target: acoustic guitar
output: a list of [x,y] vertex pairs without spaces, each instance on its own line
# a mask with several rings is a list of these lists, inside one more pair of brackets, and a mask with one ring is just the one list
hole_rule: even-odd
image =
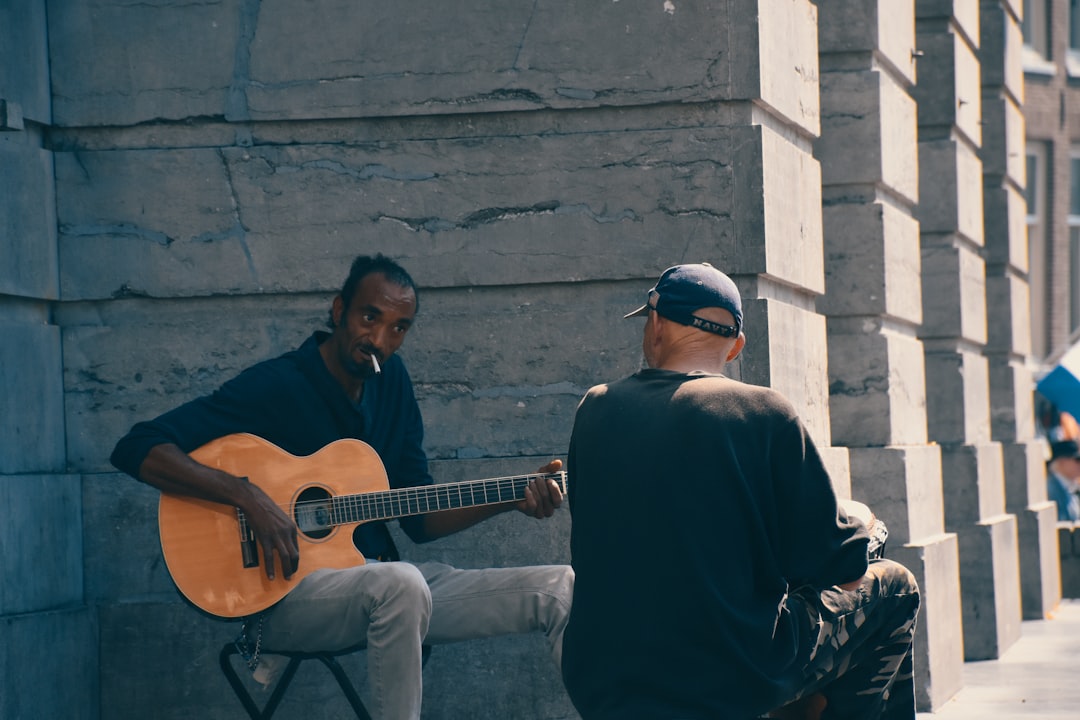
[[212,441],[189,454],[199,463],[249,478],[294,519],[299,530],[300,559],[297,571],[287,581],[279,570],[275,580],[269,580],[260,564],[260,549],[243,513],[235,507],[191,497],[162,493],[159,506],[159,532],[164,558],[173,580],[183,595],[201,610],[225,618],[235,618],[263,611],[287,595],[304,577],[318,569],[355,567],[366,562],[353,543],[353,528],[360,523],[474,506],[508,503],[523,499],[526,486],[534,479],[553,478],[566,493],[566,472],[522,475],[390,490],[386,472],[374,448],[359,440],[345,439],[331,443],[312,455],[298,457],[253,434],[232,434]]

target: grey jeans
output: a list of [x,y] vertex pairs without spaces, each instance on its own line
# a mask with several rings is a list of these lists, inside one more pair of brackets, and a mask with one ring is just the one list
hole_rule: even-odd
[[570,566],[555,565],[471,570],[457,569],[441,563],[371,562],[354,568],[318,570],[305,578],[265,616],[262,627],[261,645],[267,653],[260,662],[263,672],[273,675],[273,666],[281,659],[272,657],[273,650],[308,651],[334,651],[357,647],[367,648],[369,710],[377,720],[414,720],[420,717],[422,690],[422,644],[434,645],[507,634],[544,631],[557,667],[561,664],[562,639],[571,606],[574,575]]

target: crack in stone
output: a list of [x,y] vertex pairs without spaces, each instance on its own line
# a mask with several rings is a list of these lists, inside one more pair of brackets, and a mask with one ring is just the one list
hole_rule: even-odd
[[255,37],[262,0],[244,0],[239,6],[239,33],[236,42],[232,80],[228,91],[227,100],[226,119],[233,121],[245,121],[251,119],[248,105],[247,90],[250,80],[251,46]]
[[146,229],[125,223],[111,225],[60,225],[60,233],[78,237],[92,237],[104,235],[114,235],[149,240],[165,247],[169,247],[175,240],[164,233]]
[[458,223],[435,217],[409,218],[379,214],[372,217],[373,223],[385,220],[400,223],[415,231],[425,231],[431,233],[458,230],[469,230],[481,226],[517,218],[538,215],[568,215],[581,214],[601,224],[620,222],[628,220],[634,222],[640,221],[639,217],[632,209],[625,209],[616,213],[597,213],[584,204],[564,205],[557,201],[547,201],[530,206],[485,208],[469,214]]

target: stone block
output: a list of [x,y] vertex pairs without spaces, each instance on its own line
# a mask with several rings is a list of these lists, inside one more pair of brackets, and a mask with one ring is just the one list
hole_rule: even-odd
[[979,443],[990,439],[989,375],[988,364],[984,356],[969,352],[926,352],[926,384],[929,437],[933,440],[945,444]]
[[[95,613],[91,608],[78,607],[70,609],[6,616],[0,620],[0,672],[5,690],[0,695],[0,717],[13,719],[32,718],[62,718],[77,717],[96,720],[100,717],[97,691],[98,671],[98,649],[96,641]],[[155,714],[148,709],[147,718]]]
[[[50,100],[50,73],[48,53],[49,43],[46,22],[46,0],[24,0],[20,2],[5,4],[0,25],[0,46],[4,60],[0,65],[0,100],[19,104],[23,117],[45,125],[51,123]],[[0,166],[4,166],[5,170],[18,165],[9,165],[0,158]]]
[[1044,500],[1017,513],[1018,547],[1020,562],[1022,607],[1024,620],[1049,619],[1062,598],[1062,576],[1063,564],[1059,557],[1057,527],[1057,512],[1055,503]]
[[[17,474],[59,472],[65,468],[65,414],[61,368],[60,331],[56,326],[14,317],[23,314],[11,307],[13,325],[6,319],[0,323],[4,339],[0,346],[0,393],[5,397],[5,406],[10,411],[0,414],[0,434],[5,440],[0,446],[0,474]],[[9,309],[11,304],[0,301],[0,308]]]
[[968,146],[953,140],[927,140],[919,142],[919,177],[920,201],[917,214],[923,234],[940,233],[958,233],[975,245],[983,245],[983,185],[982,166],[975,152]]
[[995,440],[1006,442],[1016,441],[1026,443],[1035,437],[1034,385],[1030,369],[1020,361],[1009,360],[1007,356],[996,356],[989,356],[990,397],[992,422],[991,435]]
[[821,82],[822,104],[822,135],[815,145],[815,154],[822,162],[822,182],[826,185],[868,184],[883,185],[913,205],[918,201],[917,138],[916,108],[912,97],[885,72],[831,72],[823,74]]
[[851,479],[849,449],[845,447],[834,446],[832,447],[817,447],[819,454],[832,482],[835,492],[839,498],[852,498],[851,491]]
[[0,294],[55,300],[58,296],[58,282],[55,202],[52,157],[50,152],[13,141],[0,141],[0,166],[5,169],[0,175],[0,218],[4,218],[5,232],[0,235],[0,256],[5,259],[0,265]]
[[1026,204],[1023,194],[1013,185],[1007,183],[996,187],[988,186],[984,188],[986,259],[988,264],[1004,264],[1018,273],[1024,274],[1028,272],[1029,266],[1026,219]]
[[1030,327],[1031,323],[1029,286],[1025,279],[1009,272],[1004,275],[986,277],[987,313],[989,321],[987,327],[987,353],[1009,353],[1027,357],[1031,352]]
[[[729,29],[732,44],[728,54],[733,65],[740,58],[745,58],[743,67],[754,66],[754,72],[738,71],[731,74],[732,96],[743,99],[760,99],[770,110],[779,114],[782,120],[792,124],[813,135],[820,133],[820,115],[818,85],[818,11],[814,4],[805,0],[738,0],[730,3]],[[715,20],[709,18],[708,24],[714,27]]]
[[1006,176],[1018,186],[1023,186],[1025,174],[1024,160],[1025,136],[1025,124],[1022,110],[1013,98],[998,91],[989,91],[983,95],[983,145],[980,152],[985,175]]
[[1003,87],[1019,102],[1023,102],[1023,40],[1022,27],[1016,16],[1005,8],[1008,3],[986,2],[980,4],[980,41],[979,56],[984,86]]
[[924,444],[927,439],[926,402],[922,345],[916,340],[893,332],[859,332],[845,333],[835,329],[838,324],[830,321],[828,338],[829,356],[829,398],[834,442],[851,447],[863,447]]
[[[734,81],[748,65],[764,67],[769,104],[799,110],[798,98],[815,109],[816,51],[812,4],[761,3],[762,28],[750,32],[727,16],[729,3],[655,5],[647,9],[615,3],[587,6],[569,3],[484,2],[463,8],[426,2],[405,13],[395,6],[362,7],[342,0],[316,0],[298,24],[292,3],[276,2],[161,7],[63,1],[49,12],[57,122],[61,125],[130,125],[153,120],[222,116],[231,121],[421,115],[707,101],[730,98]],[[761,58],[778,49],[793,60],[809,59],[802,78],[790,62],[764,63]],[[769,67],[781,68],[789,77],[778,81]],[[793,87],[800,88],[799,98],[783,96]],[[452,24],[458,30],[448,36],[443,30]],[[94,63],[79,62],[87,56],[99,59]],[[758,49],[759,31],[767,45]]]
[[744,382],[770,387],[782,394],[792,403],[814,441],[820,448],[832,445],[829,419],[826,334],[824,317],[778,300],[758,299],[744,302],[744,325],[747,329],[747,342],[740,365],[740,379]]
[[886,523],[890,533],[889,547],[900,547],[942,535],[945,526],[942,496],[942,469],[940,449],[935,445],[915,445],[911,446],[851,448],[852,498],[865,503]]
[[976,444],[942,447],[941,459],[942,471],[942,483],[945,495],[945,513],[946,529],[952,532],[962,533],[968,528],[979,523],[988,523],[1005,513],[1005,492],[1003,470],[1002,448],[999,443],[988,442]]
[[[344,145],[306,144],[249,148],[57,153],[64,295],[73,300],[134,295],[163,296],[336,290],[355,254],[382,250],[402,260],[422,286],[508,285],[590,279],[640,277],[644,267],[655,273],[686,258],[739,259],[799,285],[821,289],[819,176],[816,162],[804,151],[782,152],[787,142],[772,132],[766,152],[758,140],[751,151],[733,142],[731,130],[715,127],[696,130],[509,136]],[[733,217],[742,216],[745,189],[735,183],[756,184],[760,196],[762,157],[770,158],[768,190],[780,193],[754,221],[750,237],[736,237]],[[776,240],[768,269],[739,255],[743,245],[758,248],[749,257],[764,257],[763,216]],[[735,164],[734,149],[756,157],[748,167]]]
[[818,300],[817,309],[830,317],[882,315],[918,324],[922,322],[922,304],[920,274],[921,266],[918,223],[908,214],[888,203],[858,204],[826,204],[822,211],[825,243],[826,294]]
[[877,0],[870,2],[863,0],[823,0],[819,4],[819,41],[821,53],[865,53],[869,70],[869,58],[873,56],[885,59],[899,76],[909,83],[915,83],[916,68],[914,51],[915,47],[915,23],[914,0]]
[[964,655],[967,661],[998,659],[1020,638],[1022,617],[1016,517],[1012,515],[1002,515],[984,521],[958,532],[960,561],[960,583],[963,607]]
[[915,682],[917,709],[921,712],[936,712],[963,687],[963,632],[959,577],[960,569],[957,537],[953,534],[942,534],[921,539],[918,543],[900,546],[890,545],[889,556],[907,567],[915,576],[920,586],[922,601],[914,645]]
[[736,274],[767,274],[795,287],[821,294],[824,290],[824,271],[822,254],[821,187],[820,167],[810,152],[773,128],[763,126],[732,128],[731,140],[735,145],[732,161],[735,171],[732,210],[734,236],[731,241],[721,240],[726,272]]
[[[246,83],[247,47],[237,46],[255,29],[250,3],[239,7],[237,3],[148,5],[115,4],[105,1],[49,0],[49,40],[55,124],[63,126],[126,125],[155,120],[225,116],[233,92],[242,93]],[[294,37],[292,46],[312,45]]]
[[918,32],[917,38],[919,49],[925,54],[920,63],[919,81],[913,91],[918,107],[918,122],[920,127],[953,127],[962,132],[971,144],[977,147],[981,144],[981,102],[982,86],[977,51],[964,36],[958,35],[951,26],[948,31],[935,27],[924,32]]
[[0,507],[4,507],[7,519],[0,527],[0,559],[6,571],[0,576],[0,617],[75,605],[83,600],[82,540],[83,536],[81,489],[78,475],[0,475]]
[[[976,47],[980,36],[980,27],[979,0],[916,0],[916,19],[924,21],[945,21],[952,30],[965,34]],[[940,23],[933,25],[937,27]]]
[[175,601],[178,596],[162,556],[157,520],[160,492],[121,473],[98,473],[84,476],[83,503],[83,523],[86,529],[84,547],[85,590],[87,601],[99,605],[108,605],[136,598],[158,597],[167,602]]
[[985,263],[978,253],[968,246],[949,243],[933,244],[932,240],[945,240],[949,238],[929,238],[924,235],[921,251],[923,316],[924,322],[919,335],[925,340],[936,338],[956,338],[984,344],[987,339],[986,290]]

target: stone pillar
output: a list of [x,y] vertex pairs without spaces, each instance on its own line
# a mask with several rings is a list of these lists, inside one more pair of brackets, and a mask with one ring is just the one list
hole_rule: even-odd
[[78,707],[96,718],[95,613],[84,604],[82,554],[82,492],[80,475],[66,471],[61,333],[50,312],[59,295],[53,162],[45,137],[51,118],[45,0],[6,3],[0,14],[0,178],[0,376],[0,502],[5,522],[0,532],[0,640],[0,717],[64,717]]
[[1040,620],[1056,607],[1062,594],[1056,525],[1056,507],[1047,497],[1043,443],[1035,438],[1032,373],[1028,361],[1031,351],[1027,245],[1023,185],[1025,180],[1023,98],[1022,37],[1019,16],[1022,9],[1020,0],[985,0],[980,4],[981,37],[979,57],[982,74],[982,145],[987,312],[988,322],[986,354],[989,366],[992,439],[1001,444],[1004,463],[1005,509],[1017,518],[1023,617]]
[[822,164],[827,291],[817,306],[828,317],[829,400],[835,441],[850,448],[852,497],[867,503],[891,528],[888,555],[909,567],[918,578],[924,598],[916,642],[916,667],[919,708],[934,711],[963,685],[957,535],[945,531],[942,507],[941,457],[938,447],[927,442],[926,385],[922,344],[917,335],[921,322],[919,226],[914,214],[919,198],[915,103],[910,94],[916,77],[914,0],[820,0],[822,134],[815,151]]
[[923,325],[919,334],[925,346],[929,439],[941,445],[946,529],[957,534],[959,541],[965,658],[969,660],[996,658],[1019,638],[1021,615],[1016,516],[1006,512],[1002,446],[992,440],[989,384],[990,366],[984,351],[987,341],[986,278],[983,225],[982,163],[980,159],[982,111],[979,59],[979,9],[977,3],[946,0],[916,0],[917,44],[922,53],[915,95],[918,102],[920,197],[919,211],[922,245]]
[[833,446],[828,408],[828,384],[825,318],[815,310],[814,300],[825,288],[822,238],[821,169],[813,154],[813,142],[820,130],[817,30],[817,10],[811,2],[775,2],[768,0],[739,0],[731,4],[731,28],[753,28],[749,36],[757,41],[745,47],[747,61],[759,65],[758,71],[734,75],[733,138],[737,148],[731,161],[735,172],[734,243],[720,256],[724,267],[738,282],[745,301],[746,350],[728,373],[746,382],[769,386],[784,394],[795,406],[820,450],[841,495],[850,495],[847,449]]

